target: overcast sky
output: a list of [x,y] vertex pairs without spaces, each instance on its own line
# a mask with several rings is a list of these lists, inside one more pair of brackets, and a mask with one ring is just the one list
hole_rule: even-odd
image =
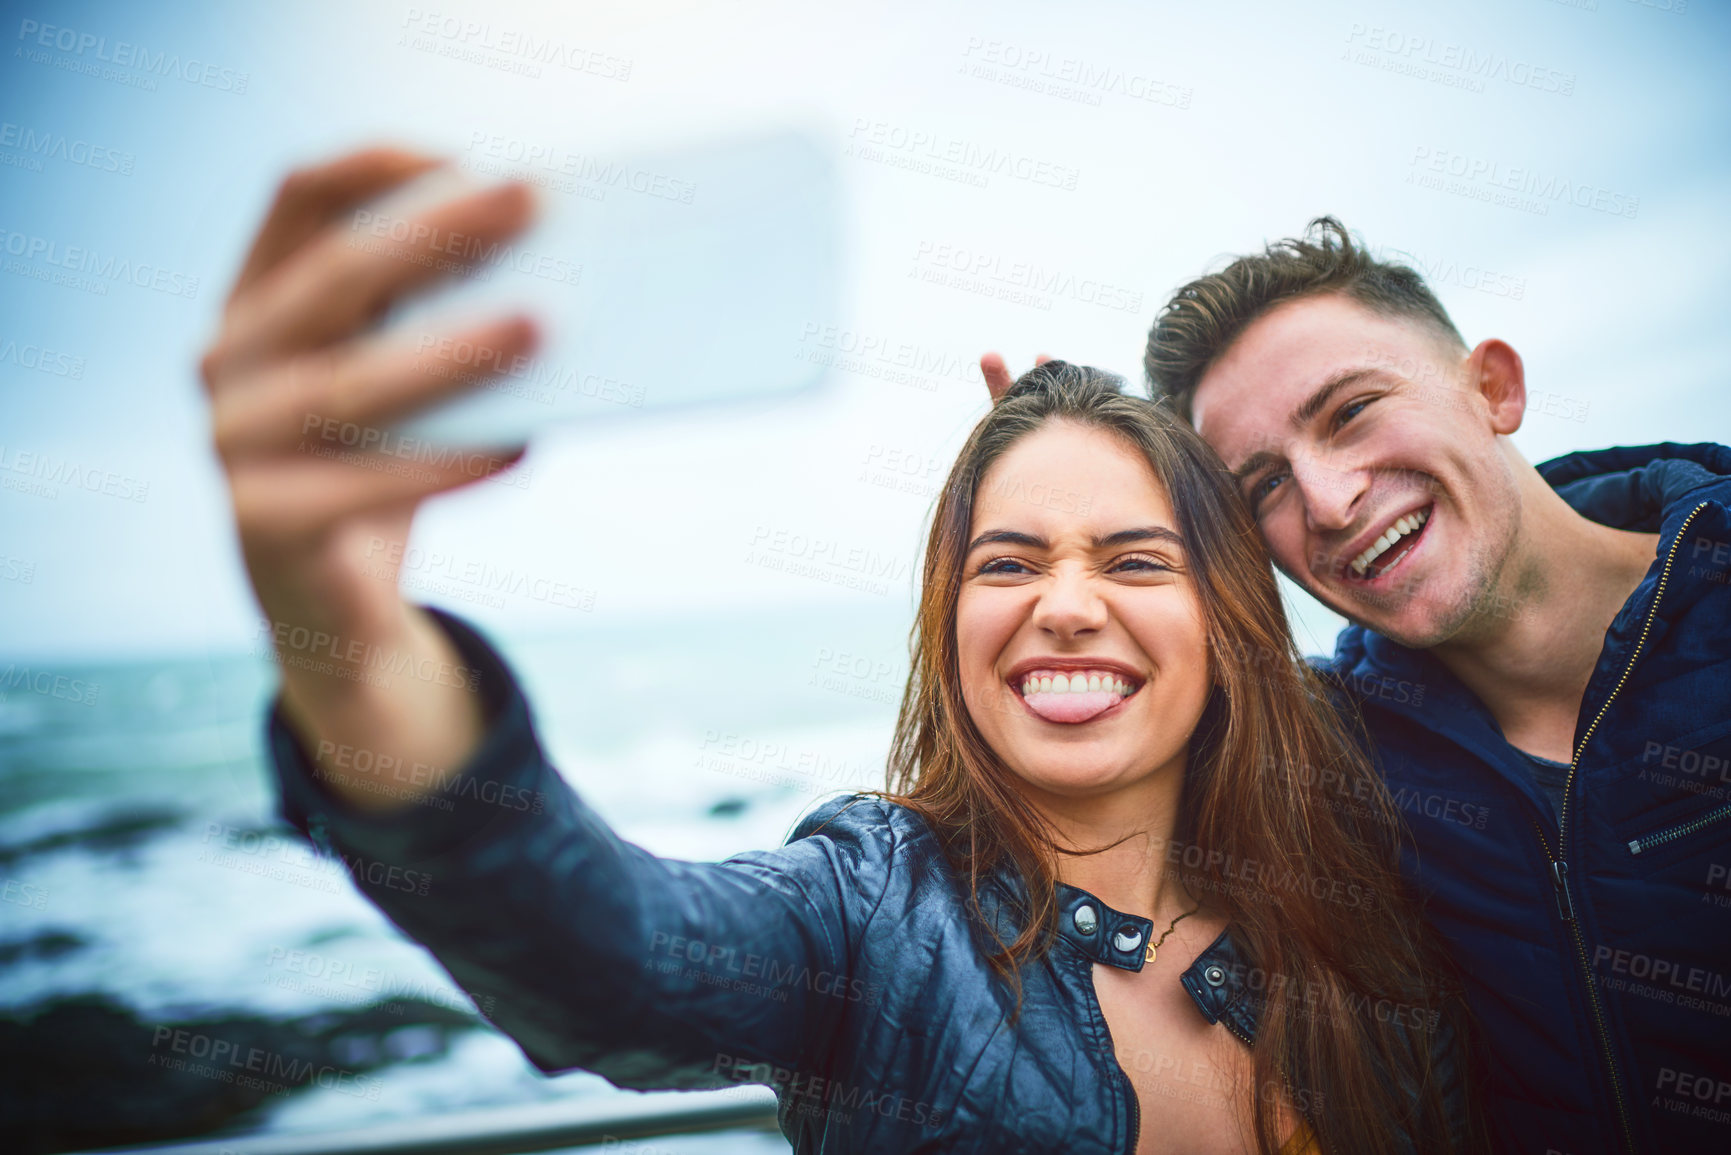
[[[570,427],[536,444],[526,479],[439,502],[417,526],[421,578],[454,593],[426,595],[507,633],[540,633],[666,614],[795,606],[906,612],[931,495],[986,400],[972,360],[995,346],[1022,368],[1038,349],[1138,376],[1143,335],[1166,292],[1202,270],[1328,213],[1427,272],[1470,343],[1500,335],[1522,352],[1537,403],[1514,440],[1533,461],[1580,447],[1731,436],[1730,223],[1731,17],[1722,5],[1676,0],[1493,0],[1465,3],[782,4],[318,3],[272,5],[72,3],[8,6],[0,113],[0,655],[90,658],[243,648],[255,613],[235,550],[194,367],[245,246],[284,168],[366,142],[396,140],[464,155],[477,137],[545,141],[575,151],[668,146],[765,128],[811,131],[828,144],[841,177],[845,259],[839,300],[775,357],[840,358],[822,395],[776,409]],[[519,593],[494,606],[473,601],[478,566],[573,590],[580,607]],[[1056,288],[995,300],[1018,263],[1044,269]],[[793,561],[824,542],[815,577],[764,561],[765,543]],[[1303,605],[1313,650],[1332,633],[1332,615]],[[82,282],[55,283],[66,262],[87,264]],[[86,480],[43,480],[43,460]],[[677,341],[682,316],[659,319]]]

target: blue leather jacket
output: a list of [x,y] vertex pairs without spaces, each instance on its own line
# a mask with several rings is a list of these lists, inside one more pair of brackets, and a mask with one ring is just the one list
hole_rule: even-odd
[[1405,871],[1463,977],[1486,1057],[1485,1111],[1496,1150],[1577,1155],[1731,1151],[1731,448],[1710,444],[1663,444],[1570,454],[1537,466],[1540,473],[1579,514],[1608,526],[1661,535],[1655,560],[1608,629],[1579,713],[1564,812],[1558,815],[1484,704],[1435,658],[1356,626],[1341,632],[1330,671],[1360,704],[1388,785],[1412,833]]
[[[1139,971],[1152,924],[1112,909],[1084,890],[1061,885],[1058,939],[1042,961],[1024,970],[1021,1015],[1009,1025],[1014,995],[987,967],[977,920],[966,919],[966,881],[948,865],[933,833],[914,812],[866,795],[830,798],[801,820],[784,846],[703,864],[658,857],[616,836],[551,767],[536,737],[525,698],[499,656],[461,619],[433,610],[478,678],[489,724],[472,761],[426,804],[383,816],[350,809],[327,794],[276,707],[268,734],[286,818],[347,864],[360,889],[409,935],[422,941],[544,1072],[584,1068],[628,1089],[701,1088],[747,1080],[777,1089],[781,1129],[799,1153],[1042,1152],[1100,1155],[1134,1152],[1140,1123],[1135,1092],[1117,1059],[1092,981],[1094,963]],[[1258,1003],[1249,962],[1228,929],[1181,977],[1199,1015],[1250,1044],[1256,1037]],[[1428,1032],[1454,1117],[1462,1111],[1453,1024],[1433,1020],[1412,1024]],[[982,907],[1011,910],[1021,884],[997,879]],[[1184,1094],[1186,1073],[1174,1072],[1173,1094]],[[1300,1112],[1318,1106],[1293,1090]]]

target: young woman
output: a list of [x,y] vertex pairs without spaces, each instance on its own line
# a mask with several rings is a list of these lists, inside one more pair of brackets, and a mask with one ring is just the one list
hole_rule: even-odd
[[[271,423],[307,406],[308,377],[258,368],[299,349],[323,367],[349,365],[347,411],[368,410],[355,379],[397,380],[373,394],[372,413],[399,412],[417,399],[371,352],[330,348],[410,275],[363,264],[379,284],[337,317],[315,288],[355,264],[323,266],[314,219],[414,167],[374,156],[303,178],[306,220],[290,229],[281,201],[249,264],[287,269],[245,275],[205,370],[252,577],[281,648],[301,630],[325,630],[345,656],[387,643],[425,678],[352,680],[287,660],[269,734],[286,816],[347,864],[365,894],[436,956],[542,1070],[587,1069],[641,1089],[765,1082],[779,1091],[782,1128],[799,1152],[1439,1152],[1465,1149],[1470,1129],[1453,1008],[1397,885],[1394,809],[1292,646],[1270,566],[1219,462],[1186,427],[1101,372],[1051,362],[1026,375],[975,428],[940,496],[924,561],[911,676],[897,726],[888,790],[831,799],[804,818],[784,846],[707,864],[659,858],[617,837],[547,763],[523,696],[499,655],[458,617],[408,606],[353,576],[359,533],[406,532],[411,496],[326,471],[299,480],[320,511],[291,513],[263,489]],[[513,211],[475,199],[468,211],[508,235]],[[527,341],[505,324],[481,334],[503,350]],[[301,392],[273,409],[268,393],[291,380]]]

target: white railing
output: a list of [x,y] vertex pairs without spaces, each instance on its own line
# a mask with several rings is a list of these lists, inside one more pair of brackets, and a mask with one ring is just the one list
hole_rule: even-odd
[[768,1087],[744,1086],[717,1091],[643,1093],[639,1099],[546,1103],[417,1118],[348,1131],[257,1135],[106,1149],[81,1155],[322,1155],[514,1155],[587,1145],[717,1130],[777,1130],[776,1097]]

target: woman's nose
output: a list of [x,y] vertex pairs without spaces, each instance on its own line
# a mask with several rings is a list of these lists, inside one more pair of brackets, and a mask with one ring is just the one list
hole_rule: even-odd
[[1107,607],[1093,579],[1083,572],[1059,570],[1049,577],[1034,608],[1033,623],[1036,627],[1063,637],[1075,636],[1103,628],[1106,623]]

